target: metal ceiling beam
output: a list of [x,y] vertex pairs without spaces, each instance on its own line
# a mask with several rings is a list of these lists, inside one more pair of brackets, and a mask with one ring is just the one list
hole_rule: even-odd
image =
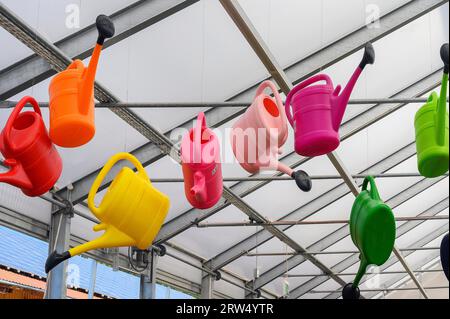
[[[362,48],[366,41],[374,41],[391,33],[397,30],[401,27],[428,13],[448,1],[438,1],[413,1],[380,18],[380,24],[384,28],[376,28],[369,30],[365,26],[353,33],[328,46],[324,49],[313,54],[306,59],[298,62],[293,66],[285,70],[290,78],[295,79],[294,84],[305,78],[305,74],[311,74],[320,70],[326,65],[330,65],[336,63]],[[244,113],[242,107],[234,108],[219,108],[210,110],[206,112],[209,125],[213,127],[217,127]],[[150,165],[163,157],[158,149],[152,143],[148,143],[131,152],[145,165]],[[99,171],[98,170],[88,175],[76,182],[73,194],[74,201],[77,203],[87,198],[88,191]],[[253,94],[257,86],[252,86],[230,99],[231,101],[251,99]],[[299,161],[299,158],[292,153],[283,158],[286,164],[298,166],[305,161]],[[248,190],[241,193],[250,193],[268,183],[256,185],[240,185]],[[181,127],[190,128],[195,119],[193,118],[180,125]],[[405,94],[401,94],[396,98],[408,98],[420,96],[421,95],[407,94],[405,89]],[[381,111],[377,117],[372,117],[373,123],[389,114],[388,112],[383,115]],[[441,79],[442,74],[439,74],[439,78],[430,85],[430,90],[437,86]],[[382,109],[395,111],[394,105],[384,105]],[[106,179],[102,188],[106,188],[112,180]],[[117,173],[120,165],[117,170],[113,172],[112,176]],[[314,64],[307,63],[314,59]],[[341,135],[344,139],[345,137],[341,129]],[[64,196],[65,188],[60,195]],[[170,131],[165,134],[170,137]],[[350,127],[357,128],[350,123]],[[180,231],[186,230],[185,226]],[[386,26],[394,28],[391,30]],[[301,67],[302,71],[298,72]]]
[[[114,22],[116,30],[116,36],[105,42],[105,48],[120,42],[170,16],[199,1],[200,0],[140,0],[112,14],[111,17]],[[39,83],[52,76],[56,73],[45,60],[37,55],[32,55],[0,71],[0,100],[7,99]],[[92,45],[95,41],[97,37],[97,30],[94,24],[72,34],[65,38],[55,43],[55,46],[74,59],[87,59],[92,53]]]
[[[392,199],[388,204],[394,207],[398,206],[430,187],[429,180],[426,179],[414,185],[404,192],[401,193]],[[316,277],[297,287],[290,292],[290,298],[295,299],[299,298],[321,284],[325,283],[329,279],[321,277]],[[332,267],[333,273],[340,273],[359,262],[359,254],[355,254],[347,258],[343,261]],[[449,207],[449,198],[445,199],[419,215],[431,216],[439,214],[440,212]],[[397,228],[397,238],[398,238],[420,225],[424,223],[424,221],[412,221],[404,224]],[[327,241],[323,246],[321,250],[325,249],[333,245],[338,241],[343,239],[349,235],[349,231],[348,227],[344,227],[333,233],[333,235],[340,233],[336,241],[332,242]],[[379,269],[383,270],[387,269],[389,266],[398,262],[397,258],[392,258]],[[422,242],[416,242],[411,246],[423,246]],[[340,294],[336,298],[342,296]]]

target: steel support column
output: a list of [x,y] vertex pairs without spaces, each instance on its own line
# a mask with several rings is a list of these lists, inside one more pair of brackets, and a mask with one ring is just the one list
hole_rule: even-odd
[[88,299],[93,299],[95,294],[96,281],[97,277],[97,266],[98,264],[96,260],[92,259],[91,262],[92,263],[91,268],[91,275],[90,282],[89,286]]

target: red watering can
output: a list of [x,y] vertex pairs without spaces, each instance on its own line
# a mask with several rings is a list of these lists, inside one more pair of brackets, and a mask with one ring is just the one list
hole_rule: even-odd
[[[32,197],[39,196],[47,192],[53,187],[60,176],[62,171],[62,161],[56,149],[50,139],[47,130],[43,121],[40,109],[35,99],[31,97],[24,97],[17,105],[13,111],[0,135],[0,151],[3,155],[5,159],[5,165],[11,168],[9,172],[0,174],[0,182],[8,183],[21,189],[24,194]],[[34,110],[21,113],[22,110],[28,102],[33,106]]]
[[[362,72],[367,64],[373,64],[375,60],[375,52],[372,44],[368,43],[365,48],[364,58],[354,73],[341,95],[341,85],[334,89],[332,81],[330,77],[324,74],[317,75],[299,84],[288,94],[285,106],[287,117],[295,132],[295,150],[300,156],[313,157],[327,154],[337,149],[340,144],[339,129],[345,113],[346,108],[352,92]],[[312,86],[314,83],[325,80],[326,84]]]
[[84,145],[90,141],[95,135],[94,100],[94,83],[98,63],[103,44],[106,38],[110,38],[114,35],[115,31],[113,23],[107,16],[101,15],[97,18],[96,22],[99,35],[98,40],[89,64],[86,69],[82,61],[76,60],[65,70],[61,72],[53,78],[49,86],[50,104],[50,136],[53,142],[62,147],[72,148]]
[[183,137],[181,148],[181,153],[182,167],[185,183],[185,191],[187,199],[193,207],[200,209],[207,209],[212,207],[218,202],[222,195],[223,189],[223,182],[220,155],[220,145],[217,137],[212,130],[207,127],[204,113],[200,113],[198,117],[196,127]]
[[440,249],[441,255],[441,263],[445,274],[448,280],[449,278],[449,234],[448,234],[443,238]]
[[[234,125],[230,135],[232,148],[235,156],[242,167],[248,172],[252,174],[256,174],[262,170],[276,170],[286,174],[296,180],[298,187],[304,191],[310,191],[312,186],[309,176],[303,171],[294,172],[291,168],[278,161],[278,156],[283,152],[281,148],[286,142],[288,135],[288,129],[285,110],[281,97],[275,85],[270,81],[265,81],[259,86],[253,103]],[[275,99],[263,93],[268,88],[272,89]]]

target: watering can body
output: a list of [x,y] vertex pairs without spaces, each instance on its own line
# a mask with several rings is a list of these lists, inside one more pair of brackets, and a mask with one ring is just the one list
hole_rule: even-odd
[[[33,197],[42,195],[50,190],[55,184],[61,175],[62,169],[62,160],[55,147],[50,139],[46,128],[37,102],[31,97],[25,97],[16,106],[0,136],[0,150],[5,159],[5,164],[10,167],[10,171],[6,173],[0,173],[0,182],[5,182],[21,189],[24,194]],[[35,111],[28,111],[21,113],[22,109],[29,102],[33,107]]]
[[[81,60],[76,60],[64,71],[61,72],[53,78],[49,86],[50,102],[50,135],[55,144],[64,147],[76,147],[81,146],[87,143],[94,137],[95,133],[94,100],[93,79],[87,79],[87,70]],[[92,80],[92,84],[86,82]]]
[[[265,81],[260,86],[257,91],[256,95],[252,104],[233,126],[230,136],[232,148],[235,156],[241,166],[248,172],[252,174],[256,174],[262,170],[277,170],[291,176],[294,171],[277,160],[278,155],[282,154],[282,146],[286,143],[288,136],[288,126],[283,103],[281,98],[275,85],[269,81]],[[275,98],[263,93],[266,88],[270,88],[274,94]]]
[[427,102],[416,114],[415,119],[416,143],[417,150],[418,166],[419,171],[424,177],[433,178],[441,176],[449,170],[449,115],[447,109],[447,93],[448,73],[444,75],[441,88],[441,94],[440,98],[434,91]]
[[[337,149],[340,143],[339,129],[342,121],[352,92],[366,65],[374,63],[375,55],[372,44],[367,44],[362,62],[360,64],[353,74],[346,87],[341,94],[341,86],[334,88],[332,80],[328,75],[320,74],[312,77],[299,84],[290,91],[287,97],[285,106],[287,118],[294,129],[295,135],[295,150],[300,156],[312,157],[324,155],[332,152]],[[316,84],[320,82],[325,82],[325,84]]]
[[220,158],[220,145],[217,136],[206,125],[205,115],[201,112],[198,117],[196,126],[187,134],[183,137],[181,148],[181,158],[186,198],[193,207],[200,209],[207,209],[212,207],[217,204],[221,197],[223,192],[223,183],[222,170]]
[[[396,227],[394,215],[390,207],[381,200],[373,177],[367,177],[364,182],[363,189],[359,196],[356,199],[353,206],[350,219],[350,229],[351,237],[353,242],[360,252],[360,266],[355,281],[344,289],[344,299],[353,299],[351,296],[359,284],[368,266],[373,265],[381,266],[388,260],[394,248],[396,233]],[[370,183],[370,190],[367,189]]]
[[[168,213],[170,202],[168,197],[153,186],[140,162],[133,155],[126,153],[119,153],[110,159],[100,173],[92,186],[88,198],[88,205],[93,214],[100,220],[100,224],[94,227],[94,231],[105,231],[102,236],[90,242],[74,248],[62,254],[53,253],[47,261],[46,268],[47,272],[64,260],[91,250],[103,248],[134,246],[142,250],[146,249],[150,246],[157,235]],[[94,203],[95,196],[104,179],[113,166],[120,160],[128,160],[136,166],[137,173],[127,167],[122,168],[115,177],[103,198],[99,208]]]
[[104,15],[99,15],[96,22],[99,36],[87,69],[81,60],[74,60],[66,69],[55,76],[51,81],[49,86],[50,104],[50,136],[53,142],[61,147],[72,148],[81,146],[86,144],[95,136],[94,97],[94,85],[97,68],[101,52],[105,39],[113,36],[115,31],[113,21]]

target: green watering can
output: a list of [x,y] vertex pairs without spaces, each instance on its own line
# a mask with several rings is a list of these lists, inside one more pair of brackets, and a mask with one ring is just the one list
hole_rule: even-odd
[[415,117],[416,143],[417,148],[418,166],[420,174],[428,178],[434,178],[444,175],[449,169],[449,115],[447,111],[447,88],[449,77],[449,44],[447,43],[441,47],[441,57],[445,65],[440,97],[434,92],[429,98],[428,101],[417,113]]
[[[360,266],[356,277],[353,283],[345,286],[343,290],[343,299],[359,299],[360,293],[358,286],[369,265],[374,265],[381,266],[388,260],[393,250],[396,236],[396,227],[394,215],[390,207],[382,201],[378,191],[373,177],[367,177],[364,181],[362,193],[356,199],[352,209],[350,221],[350,231],[352,239],[360,252]],[[370,182],[370,190],[367,189]]]

